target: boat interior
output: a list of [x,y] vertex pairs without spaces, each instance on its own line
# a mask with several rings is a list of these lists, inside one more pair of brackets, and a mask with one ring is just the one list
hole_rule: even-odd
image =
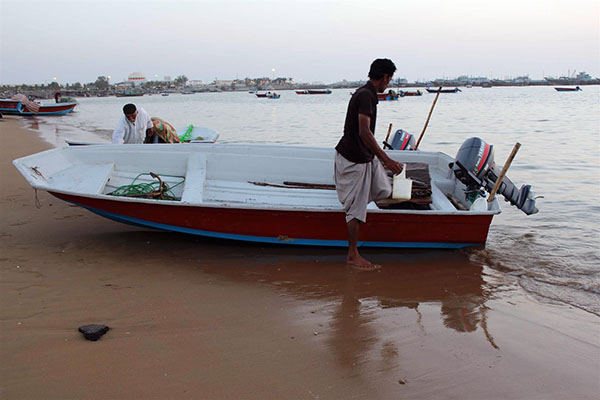
[[[113,197],[121,188],[137,184],[151,184],[159,181],[149,173],[153,173],[168,186],[170,195],[162,199],[138,197],[119,197],[119,201],[154,202],[168,202],[174,205],[189,205],[213,207],[232,207],[327,211],[342,209],[333,186],[333,150],[328,148],[230,144],[174,145],[165,144],[156,146],[140,145],[114,146],[109,145],[87,146],[67,146],[28,156],[13,162],[33,187],[44,190],[91,197]],[[389,151],[391,157],[403,163],[424,163],[428,165],[430,180],[430,200],[423,212],[465,212],[471,205],[464,197],[464,185],[455,178],[448,165],[453,160],[443,153],[416,151]],[[370,203],[369,212],[408,212],[401,207],[394,209],[381,209],[376,203]],[[498,202],[494,201],[490,210],[482,213],[499,212]]]

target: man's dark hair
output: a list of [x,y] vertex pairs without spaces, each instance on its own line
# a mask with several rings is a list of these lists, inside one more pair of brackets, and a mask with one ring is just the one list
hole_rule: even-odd
[[370,65],[370,70],[368,76],[372,79],[378,80],[384,77],[385,73],[386,74],[391,77],[394,73],[396,71],[396,67],[394,63],[389,59],[377,59]]
[[130,103],[128,104],[127,104],[123,107],[123,111],[125,115],[129,115],[134,113],[137,109],[135,105]]

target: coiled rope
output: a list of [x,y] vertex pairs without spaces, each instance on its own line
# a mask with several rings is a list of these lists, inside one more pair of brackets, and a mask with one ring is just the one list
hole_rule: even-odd
[[[124,185],[117,188],[108,195],[127,197],[169,200],[181,200],[175,196],[172,190],[185,182],[185,177],[172,175],[162,175],[165,177],[181,178],[181,180],[171,187],[165,182],[163,182],[160,176],[152,172],[148,173],[142,173],[136,176],[130,185]],[[135,183],[141,176],[149,176],[158,180],[150,183]]]

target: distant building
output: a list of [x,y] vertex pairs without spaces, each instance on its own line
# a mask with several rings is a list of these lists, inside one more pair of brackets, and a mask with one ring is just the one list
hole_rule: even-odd
[[233,82],[233,80],[215,80],[214,83],[214,85],[218,87],[227,86],[231,86]]
[[204,86],[204,84],[202,80],[188,80],[186,85],[193,88],[196,87],[200,87]]
[[142,83],[146,82],[146,78],[143,74],[138,72],[134,72],[129,75],[127,81],[132,83],[135,86],[141,85]]
[[171,82],[172,80],[171,76],[164,76],[163,79],[164,82]]
[[530,76],[520,76],[518,77],[513,79],[512,81],[513,83],[522,84],[527,84],[531,82],[531,79],[528,77]]
[[584,72],[580,72],[576,77],[577,80],[585,81],[592,80],[592,78],[588,73]]

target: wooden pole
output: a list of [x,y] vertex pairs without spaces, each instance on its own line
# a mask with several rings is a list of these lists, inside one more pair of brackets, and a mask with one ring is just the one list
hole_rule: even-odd
[[392,129],[392,123],[390,123],[389,126],[387,133],[386,138],[383,142],[383,146],[385,150],[385,148],[393,149],[391,145],[390,145],[388,141],[389,139],[390,134]]
[[438,91],[435,98],[431,108],[425,124],[423,129],[419,137],[414,150],[417,150],[422,139],[429,122],[431,116],[434,108],[443,87],[439,87]]
[[495,197],[495,195],[498,190],[507,171],[521,145],[518,141],[513,148],[512,151],[503,167],[499,176],[492,190],[488,199],[489,204]]
[[388,142],[389,138],[392,128],[392,123],[390,123],[389,126],[386,137],[385,141]]

